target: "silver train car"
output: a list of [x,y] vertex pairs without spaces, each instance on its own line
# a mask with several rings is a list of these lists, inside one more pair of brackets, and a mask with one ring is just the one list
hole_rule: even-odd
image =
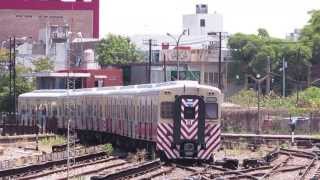
[[220,125],[221,111],[221,107],[223,96],[219,89],[214,87],[200,84],[194,81],[175,81],[164,83],[135,85],[131,86],[94,88],[87,89],[67,90],[38,90],[20,95],[18,101],[19,112],[21,116],[20,123],[26,126],[33,126],[38,125],[41,129],[50,130],[65,130],[70,119],[72,127],[81,135],[90,132],[99,133],[105,135],[111,135],[119,141],[133,145],[137,143],[145,143],[154,148],[159,153],[162,158],[173,160],[178,159],[186,159],[209,160],[219,148],[221,131]]

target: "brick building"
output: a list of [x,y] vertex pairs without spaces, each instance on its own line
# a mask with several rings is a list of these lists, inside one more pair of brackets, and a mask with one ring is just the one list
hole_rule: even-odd
[[40,35],[49,25],[56,25],[60,26],[68,24],[71,32],[82,32],[83,37],[94,38],[99,38],[99,0],[83,1],[85,0],[75,0],[72,2],[67,2],[59,0],[1,0],[0,7],[0,22],[1,26],[0,31],[0,42],[5,41],[9,36],[24,37],[22,36],[32,37],[32,39],[36,41],[41,39]]

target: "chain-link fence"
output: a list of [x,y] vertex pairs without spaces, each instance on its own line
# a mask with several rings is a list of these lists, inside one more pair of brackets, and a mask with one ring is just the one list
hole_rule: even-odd
[[227,108],[222,111],[222,124],[223,132],[228,133],[254,133],[277,134],[291,134],[291,128],[290,123],[294,121],[296,125],[295,132],[297,134],[304,134],[306,135],[311,134],[318,134],[320,131],[320,113],[314,113],[306,114],[299,116],[294,116],[290,114],[287,110],[283,109],[263,109],[259,110],[259,112],[257,108],[237,108],[227,109]]

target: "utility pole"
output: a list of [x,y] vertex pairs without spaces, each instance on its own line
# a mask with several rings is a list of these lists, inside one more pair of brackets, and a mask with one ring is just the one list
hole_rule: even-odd
[[15,121],[16,121],[16,37],[14,37],[13,42],[13,109]]
[[270,83],[271,79],[271,65],[270,56],[268,56],[267,59],[267,76],[268,76],[266,84],[266,94],[268,95],[270,93],[271,81]]
[[260,115],[261,117],[260,112],[260,95],[261,91],[260,93],[261,89],[261,82],[263,81],[259,80],[257,81],[258,83],[258,120],[257,124],[258,124],[257,134],[260,134]]
[[185,34],[186,30],[182,30],[184,31],[179,35],[178,39],[177,39],[169,33],[167,33],[167,36],[171,37],[174,41],[175,39],[176,45],[176,53],[177,57],[176,55],[177,65],[177,80],[180,80],[180,74],[179,67],[180,69],[179,54],[179,44],[181,39],[184,34]]
[[222,34],[223,33],[219,32],[219,54],[218,69],[218,87],[221,91],[222,88],[221,71],[221,57],[222,41]]
[[[300,78],[298,77],[296,84],[296,95],[297,93],[296,102],[296,106],[298,106],[299,100],[299,96],[300,82]],[[298,62],[300,62],[300,47],[298,50]]]
[[148,82],[151,83],[151,69],[152,55],[152,39],[147,40],[149,41],[149,63],[148,68],[149,66],[148,71]]
[[282,91],[283,89],[282,94],[282,96],[285,97],[286,95],[286,76],[285,78],[286,74],[286,62],[284,56],[282,60],[282,64],[283,78],[283,84]]
[[177,66],[177,80],[180,80],[180,69],[179,54],[179,41],[180,40],[176,41],[176,52]]
[[11,105],[12,101],[12,63],[13,65],[12,60],[12,39],[10,36],[9,43],[9,94],[10,98],[9,105],[9,115],[8,117],[9,119],[13,110],[12,109],[12,103]]

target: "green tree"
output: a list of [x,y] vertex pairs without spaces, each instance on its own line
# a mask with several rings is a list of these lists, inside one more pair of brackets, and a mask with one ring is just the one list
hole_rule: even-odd
[[[294,85],[295,86],[297,82],[306,81],[307,77],[308,66],[310,66],[310,61],[312,53],[311,48],[307,44],[301,43],[289,42],[283,39],[279,39],[275,38],[269,36],[268,32],[264,29],[259,29],[257,35],[253,34],[244,34],[238,33],[230,37],[229,42],[229,46],[231,50],[231,55],[235,62],[230,75],[231,77],[235,77],[235,73],[238,75],[250,75],[255,76],[257,73],[263,76],[267,74],[268,58],[269,57],[271,61],[271,72],[282,73],[278,70],[282,67],[282,58],[285,58],[288,63],[288,67],[287,72],[288,82],[287,86],[292,89]],[[274,87],[281,89],[281,82],[279,77],[275,77],[279,80],[274,83]]]
[[97,57],[98,57],[98,61],[101,66],[109,65],[118,64],[122,65],[134,62],[138,62],[142,59],[141,55],[134,44],[132,43],[128,37],[124,37],[119,35],[115,35],[109,34],[107,37],[101,40],[96,49]]
[[263,35],[246,34],[238,33],[230,37],[228,43],[231,50],[231,54],[234,61],[235,61],[234,66],[232,69],[236,71],[237,75],[252,75],[254,76],[259,73],[259,74],[263,75],[266,73],[267,61],[267,57],[270,56],[274,60],[275,53],[272,47],[265,42],[268,40],[267,31],[263,31]]
[[311,16],[311,17],[307,25],[305,25],[301,32],[300,41],[305,43],[305,45],[309,46],[311,49],[312,53],[311,60],[310,62],[314,64],[319,64],[320,62],[320,10],[314,10],[309,12],[309,13]]
[[307,76],[308,66],[310,66],[311,50],[309,47],[299,44],[287,44],[282,47],[282,57],[284,57],[287,62],[288,67],[287,70],[287,75],[292,79],[296,81],[307,81]]
[[51,71],[55,70],[54,69],[54,62],[47,57],[43,57],[32,61],[32,63],[34,67],[34,72]]
[[269,38],[270,37],[268,31],[267,30],[263,28],[259,28],[258,31],[258,36],[262,38]]
[[[34,88],[31,81],[28,79],[22,76],[23,73],[31,72],[31,69],[29,69],[23,66],[24,65],[17,64],[16,67],[16,74],[17,72],[16,81],[16,94],[17,96],[23,93],[28,92],[33,90]],[[10,100],[9,85],[10,81],[9,80],[9,76],[7,72],[5,75],[4,73],[0,79],[0,112],[5,112],[9,111],[10,105]]]

